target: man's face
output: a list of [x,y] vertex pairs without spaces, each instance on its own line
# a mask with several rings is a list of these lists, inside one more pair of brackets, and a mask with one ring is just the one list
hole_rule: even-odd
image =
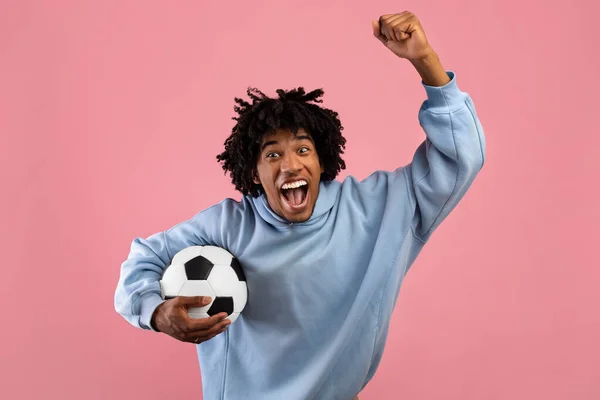
[[300,222],[308,220],[312,213],[318,196],[320,179],[323,169],[320,163],[312,137],[304,129],[299,129],[296,136],[289,130],[278,129],[273,134],[263,136],[257,166],[257,173],[253,182],[262,185],[271,209],[280,216],[291,222]]

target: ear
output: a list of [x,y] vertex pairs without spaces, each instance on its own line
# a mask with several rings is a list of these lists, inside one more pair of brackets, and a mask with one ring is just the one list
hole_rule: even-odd
[[258,185],[262,184],[261,183],[258,175],[256,171],[255,171],[252,173],[253,177],[253,182]]
[[320,170],[321,174],[324,173],[325,170],[324,165],[321,164]]

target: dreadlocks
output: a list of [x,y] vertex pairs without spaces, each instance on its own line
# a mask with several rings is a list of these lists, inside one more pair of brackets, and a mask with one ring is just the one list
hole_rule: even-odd
[[256,88],[248,88],[247,93],[252,103],[236,97],[234,109],[239,116],[231,118],[237,121],[230,136],[226,139],[224,152],[218,155],[217,159],[221,164],[226,173],[228,172],[236,189],[245,195],[259,196],[262,186],[253,182],[253,177],[256,172],[256,165],[260,151],[260,144],[263,136],[274,133],[278,129],[286,129],[296,134],[301,127],[313,137],[320,164],[325,168],[320,180],[331,182],[346,165],[341,156],[344,152],[346,140],[341,133],[343,129],[337,113],[313,103],[322,103],[321,97],[325,91],[319,89],[306,93],[303,87],[287,91],[280,89],[276,91],[278,98],[270,98]]

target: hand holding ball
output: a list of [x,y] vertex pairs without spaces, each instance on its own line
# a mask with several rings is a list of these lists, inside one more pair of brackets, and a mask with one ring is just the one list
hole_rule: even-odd
[[225,249],[213,246],[192,246],[182,250],[176,254],[165,271],[160,282],[162,297],[167,300],[157,308],[152,319],[155,329],[182,341],[198,343],[205,341],[224,331],[227,326],[235,321],[246,305],[247,299],[247,287],[245,275],[237,259]]

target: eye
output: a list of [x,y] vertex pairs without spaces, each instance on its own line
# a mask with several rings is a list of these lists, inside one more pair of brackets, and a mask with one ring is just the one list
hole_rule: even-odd
[[302,147],[297,151],[301,154],[308,152],[310,149],[307,147]]
[[266,158],[274,158],[279,156],[279,154],[275,152],[270,152],[266,154]]

